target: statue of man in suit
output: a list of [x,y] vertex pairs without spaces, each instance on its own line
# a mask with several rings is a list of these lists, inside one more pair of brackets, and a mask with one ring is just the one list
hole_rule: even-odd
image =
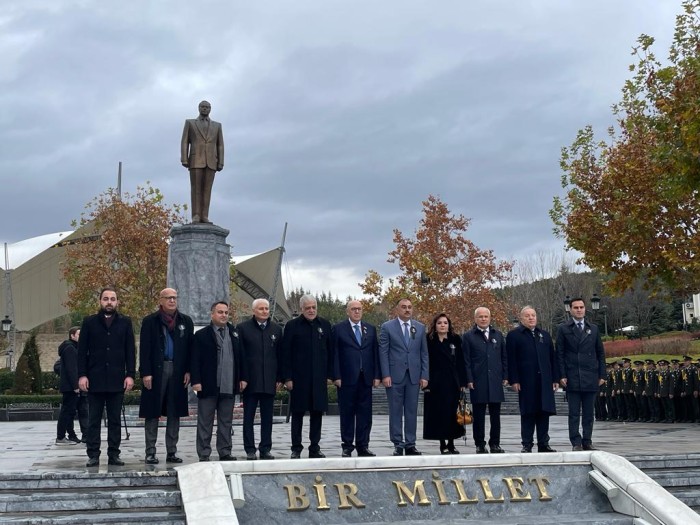
[[192,223],[211,223],[208,218],[211,193],[215,174],[223,169],[224,161],[224,146],[222,128],[221,124],[210,119],[211,104],[203,100],[199,105],[199,116],[194,119],[186,119],[181,142],[181,164],[190,170]]

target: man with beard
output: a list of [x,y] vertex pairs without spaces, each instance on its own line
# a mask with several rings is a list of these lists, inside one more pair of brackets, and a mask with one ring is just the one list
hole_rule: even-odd
[[282,328],[270,319],[270,308],[269,301],[259,297],[252,302],[253,317],[238,324],[237,329],[243,343],[249,378],[248,384],[242,396],[244,409],[243,432],[244,449],[248,460],[257,460],[254,431],[254,420],[258,403],[260,407],[260,440],[258,448],[260,460],[271,460],[275,458],[271,453],[274,397],[277,389],[281,384],[279,376],[279,366],[283,335]]
[[160,416],[167,416],[166,435],[166,463],[182,463],[182,459],[176,455],[179,436],[180,418],[188,416],[188,397],[187,386],[190,381],[190,362],[194,333],[193,321],[190,317],[180,312],[177,307],[177,290],[168,287],[159,293],[159,310],[143,318],[140,339],[140,372],[143,383],[143,390],[141,395],[139,417],[145,418],[145,464],[157,464],[156,447],[159,420]]
[[555,358],[553,342],[549,333],[537,327],[537,314],[532,306],[524,306],[520,313],[520,326],[510,331],[506,338],[507,358],[509,370],[509,382],[519,395],[519,404],[521,416],[521,425],[522,453],[531,453],[534,444],[533,435],[536,427],[538,452],[556,452],[549,445],[549,417],[556,414],[554,392],[558,385],[555,378],[558,374]]
[[333,351],[331,339],[331,324],[326,320],[317,316],[317,301],[313,296],[306,294],[299,299],[302,315],[288,322],[285,327],[282,357],[282,375],[285,380],[285,387],[290,393],[291,431],[291,459],[300,459],[302,448],[302,429],[305,412],[310,412],[309,442],[309,458],[324,458],[319,445],[321,434],[323,413],[328,408],[327,382],[333,375]]
[[97,314],[85,318],[81,326],[79,343],[78,362],[79,389],[88,393],[89,417],[87,443],[88,467],[95,467],[99,465],[100,449],[100,433],[102,413],[106,406],[108,433],[108,465],[123,466],[124,462],[120,458],[121,427],[120,415],[124,394],[133,388],[135,372],[135,341],[131,319],[118,313],[118,300],[116,290],[111,287],[104,287],[99,294],[100,310]]

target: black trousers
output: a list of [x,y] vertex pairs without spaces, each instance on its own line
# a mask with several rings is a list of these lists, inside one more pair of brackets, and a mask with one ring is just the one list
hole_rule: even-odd
[[[310,419],[309,438],[310,444],[308,448],[309,452],[316,452],[320,451],[319,443],[321,438],[322,420],[323,412],[319,411],[310,411]],[[302,429],[305,412],[292,412],[291,419],[291,441],[292,443],[291,450],[295,452],[300,452],[303,450],[302,439]]]
[[487,407],[488,407],[490,423],[489,442],[489,446],[500,445],[500,433],[501,429],[500,418],[501,403],[472,403],[473,417],[473,429],[472,427],[474,441],[476,446],[485,446],[485,416]]
[[79,399],[79,394],[71,391],[72,392],[62,392],[63,397],[57,427],[57,439],[62,439],[66,437],[66,433],[70,437],[76,436],[74,429],[74,419],[77,406]]
[[[569,438],[572,445],[590,445],[592,441],[592,434],[594,418],[594,403],[598,392],[567,391],[566,394],[569,408],[568,421]],[[579,432],[579,426],[581,426],[581,432]]]
[[108,449],[107,453],[110,458],[118,457],[120,453],[121,431],[120,413],[124,396],[123,392],[88,392],[89,416],[88,420],[87,451],[88,458],[99,458],[100,454],[101,432],[101,423],[103,411],[106,408],[108,433],[107,437]]
[[254,431],[254,422],[257,405],[260,405],[260,440],[258,448],[261,453],[269,453],[272,446],[272,430],[274,399],[274,394],[258,393],[246,393],[245,390],[242,396],[244,412],[243,429],[243,442],[246,453],[255,453],[256,449]]
[[533,435],[536,428],[537,433],[537,441],[538,447],[543,447],[548,445],[549,441],[549,436],[548,434],[550,413],[539,412],[534,414],[521,415],[521,435],[522,445],[525,447],[532,447],[534,443],[533,440]]
[[358,381],[355,385],[347,386],[343,384],[338,390],[338,399],[340,415],[340,425],[342,448],[344,450],[364,449],[368,448],[372,424],[372,385],[366,386],[364,379],[364,375],[361,371]]

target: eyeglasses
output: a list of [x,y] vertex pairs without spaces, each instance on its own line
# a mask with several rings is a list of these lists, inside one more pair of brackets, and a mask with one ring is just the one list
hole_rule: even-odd
[[175,301],[177,300],[177,296],[169,296],[165,297],[161,297],[161,299],[164,299],[168,301]]

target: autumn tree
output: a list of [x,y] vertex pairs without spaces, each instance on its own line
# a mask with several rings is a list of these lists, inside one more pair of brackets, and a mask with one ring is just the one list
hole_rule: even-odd
[[398,277],[385,280],[378,272],[370,269],[360,286],[364,294],[370,297],[364,301],[367,309],[389,311],[401,297],[408,297],[413,301],[415,316],[424,322],[429,322],[435,313],[446,311],[459,331],[473,324],[473,310],[479,306],[486,306],[490,308],[496,321],[504,327],[507,322],[507,305],[494,294],[492,286],[500,283],[506,278],[512,263],[497,261],[492,251],[480,249],[465,236],[471,221],[461,215],[452,215],[446,205],[437,197],[430,195],[423,203],[423,216],[413,237],[408,237],[395,228],[393,239],[396,247],[389,254],[388,262],[398,264],[401,273]]
[[69,285],[68,299],[65,305],[72,311],[86,315],[95,312],[98,306],[98,291],[109,284],[117,289],[120,301],[120,309],[132,317],[135,323],[154,309],[159,292],[166,284],[169,233],[172,226],[178,223],[184,223],[183,206],[166,204],[160,191],[148,184],[144,187],[138,187],[134,195],[127,194],[120,196],[116,189],[111,188],[91,201],[75,226],[80,226],[83,236],[66,246],[66,258],[63,268],[63,277]]
[[640,278],[653,290],[668,287],[684,295],[700,289],[700,189],[700,0],[688,0],[683,3],[683,13],[677,17],[676,29],[667,64],[663,66],[652,52],[653,38],[642,34],[633,52],[637,62],[629,67],[633,75],[622,88],[622,100],[612,107],[616,125],[609,129],[607,140],[597,140],[591,125],[581,129],[571,146],[562,150],[561,163],[564,198],[555,198],[550,214],[555,226],[555,233],[565,238],[568,246],[583,253],[581,262],[611,278],[608,284],[613,291],[622,292]]

